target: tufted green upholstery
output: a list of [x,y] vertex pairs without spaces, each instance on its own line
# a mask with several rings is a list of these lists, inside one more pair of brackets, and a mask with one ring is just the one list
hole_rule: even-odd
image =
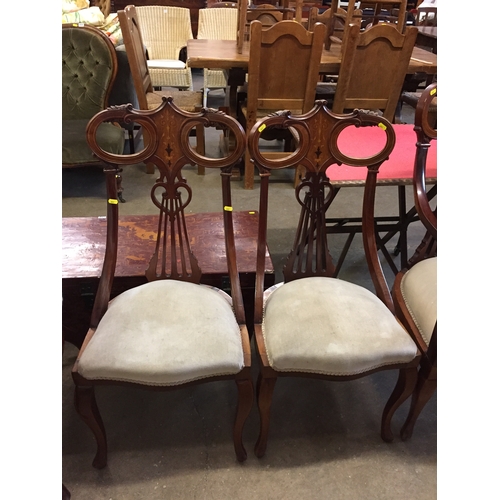
[[[66,24],[62,28],[62,139],[63,147],[62,160],[63,166],[72,166],[99,162],[93,155],[86,141],[85,131],[86,123],[97,113],[107,107],[109,94],[117,72],[117,60],[115,50],[110,40],[99,30],[90,26],[77,26]],[[119,154],[123,152],[124,138],[122,129],[111,124],[103,124],[100,134],[100,145],[108,151]]]

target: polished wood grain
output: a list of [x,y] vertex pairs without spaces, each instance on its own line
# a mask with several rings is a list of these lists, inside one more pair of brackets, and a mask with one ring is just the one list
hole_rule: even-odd
[[[105,217],[72,217],[62,219],[62,280],[78,280],[84,278],[99,278],[104,256],[107,222]],[[158,215],[121,216],[118,226],[118,235],[120,242],[116,267],[115,277],[145,277],[145,272],[157,240]],[[221,213],[196,213],[186,214],[186,222],[192,241],[193,250],[197,255],[202,274],[210,282],[210,275],[221,276],[227,273],[225,242]],[[243,274],[255,274],[255,264],[258,222],[258,212],[234,212],[233,217],[237,259],[239,272]],[[273,274],[273,267],[269,252],[266,252],[266,273]]]

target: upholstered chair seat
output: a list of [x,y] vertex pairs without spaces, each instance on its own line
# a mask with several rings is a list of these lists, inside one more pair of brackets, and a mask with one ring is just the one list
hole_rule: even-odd
[[267,299],[264,307],[263,334],[270,366],[277,371],[305,372],[347,376],[370,371],[387,365],[410,362],[417,354],[416,345],[391,312],[379,298],[367,289],[343,280],[321,277],[311,277],[289,282],[276,288]]
[[437,320],[437,256],[420,261],[408,270],[401,279],[401,293],[406,307],[427,346],[429,345],[433,330]]
[[230,296],[219,290],[203,285],[171,280],[159,280],[125,291],[112,301],[79,361],[78,372],[88,380],[118,380],[149,385],[167,386],[181,384],[213,376],[237,374],[244,366],[240,329],[233,313]]

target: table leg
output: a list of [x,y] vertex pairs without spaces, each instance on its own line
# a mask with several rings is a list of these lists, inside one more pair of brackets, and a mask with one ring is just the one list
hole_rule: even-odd
[[[246,70],[242,68],[231,68],[227,73],[228,86],[226,92],[225,104],[228,110],[228,114],[232,117],[236,119],[238,118],[238,87],[244,85],[245,81]],[[221,138],[221,149],[223,154],[227,155],[229,151],[233,151],[235,146],[234,138],[230,132],[228,132],[223,136]],[[232,177],[239,180],[241,177],[241,172],[239,167],[235,167]]]

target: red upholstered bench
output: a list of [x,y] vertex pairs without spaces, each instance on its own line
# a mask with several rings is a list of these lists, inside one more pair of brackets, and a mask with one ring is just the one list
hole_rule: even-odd
[[[396,145],[388,160],[381,165],[378,177],[378,184],[398,186],[398,215],[377,216],[376,219],[379,238],[379,248],[385,256],[389,264],[396,274],[399,270],[386,246],[391,239],[399,233],[399,239],[394,251],[395,256],[400,253],[400,268],[405,267],[408,259],[407,240],[407,228],[410,223],[418,220],[415,208],[407,209],[405,192],[407,185],[412,185],[413,170],[417,140],[413,125],[393,125],[396,135]],[[376,127],[370,128],[360,128],[348,127],[341,134],[338,142],[339,148],[343,153],[362,158],[381,150],[385,142],[383,132]],[[335,196],[342,187],[364,186],[366,171],[365,167],[354,167],[347,165],[331,165],[326,171],[334,189]],[[337,265],[337,274],[346,256],[355,234],[361,233],[361,217],[356,216],[350,217],[327,219],[328,230],[332,233],[344,233],[349,235]],[[433,198],[437,191],[437,139],[431,145],[428,151],[427,166],[427,184],[434,186],[429,190],[428,197]]]

